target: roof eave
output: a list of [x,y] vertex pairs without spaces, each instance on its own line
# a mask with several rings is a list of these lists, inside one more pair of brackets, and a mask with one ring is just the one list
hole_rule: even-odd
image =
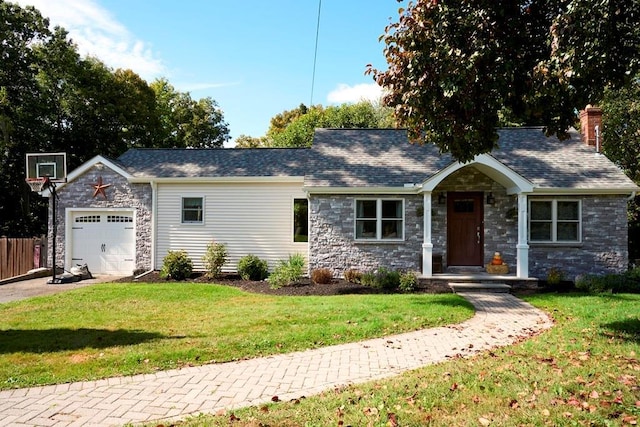
[[640,192],[640,187],[620,187],[598,188],[562,188],[540,187],[535,187],[530,195],[552,196],[559,195],[621,195],[628,196]]
[[303,190],[309,194],[418,194],[420,191],[420,186],[392,187],[373,186],[371,187],[346,187],[324,186],[304,186]]
[[144,183],[171,184],[192,184],[223,183],[302,183],[304,180],[304,176],[233,176],[211,177],[161,177],[139,176],[135,176],[128,179],[129,183]]

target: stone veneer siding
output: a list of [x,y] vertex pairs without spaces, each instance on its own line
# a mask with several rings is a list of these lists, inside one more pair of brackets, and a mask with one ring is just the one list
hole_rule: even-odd
[[[329,268],[338,276],[351,267],[365,272],[382,266],[393,269],[420,271],[422,262],[423,218],[419,213],[422,207],[423,195],[398,196],[389,194],[376,196],[366,195],[314,195],[310,198],[309,247],[309,266],[311,270],[318,268]],[[573,245],[550,245],[531,243],[529,251],[529,276],[545,279],[550,267],[559,267],[571,281],[579,274],[590,273],[598,274],[624,271],[628,265],[626,197],[620,196],[567,197],[561,199],[582,200],[582,243]],[[484,263],[488,263],[496,251],[501,252],[503,259],[511,268],[510,273],[515,275],[518,218],[517,213],[517,195],[506,195],[506,189],[476,169],[470,166],[457,171],[443,181],[432,194],[432,241],[434,254],[441,254],[446,268],[447,240],[447,205],[438,203],[439,193],[483,191],[484,222]],[[405,202],[405,242],[356,242],[354,238],[355,220],[355,199],[374,198],[403,198]],[[486,204],[486,195],[491,191],[496,201],[493,205]]]
[[[397,270],[419,270],[422,255],[423,225],[422,209],[423,203],[422,195],[410,195],[406,196],[390,195],[314,195],[310,196],[309,242],[309,269],[327,268],[333,271],[335,275],[341,276],[348,269],[367,271],[382,267]],[[401,242],[365,242],[355,241],[355,199],[371,199],[372,198],[395,199],[404,199],[404,225],[405,239]]]
[[[81,176],[66,185],[58,191],[57,212],[57,236],[55,244],[49,245],[48,258],[48,265],[52,265],[52,252],[51,248],[55,246],[56,254],[56,262],[58,266],[63,265],[65,258],[65,230],[66,208],[72,208],[82,209],[89,208],[130,208],[135,212],[136,224],[136,269],[148,271],[152,265],[151,255],[152,251],[152,190],[150,184],[130,184],[127,179],[99,162]],[[104,184],[112,184],[105,190],[107,197],[106,201],[100,194],[93,198],[93,186],[101,176]],[[52,203],[50,198],[49,207],[49,242],[53,242],[52,237],[53,224],[52,217]]]
[[574,280],[576,275],[588,273],[595,274],[616,273],[625,271],[628,267],[628,242],[627,201],[625,197],[619,196],[591,196],[587,197],[562,197],[563,200],[582,200],[582,242],[578,244],[565,244],[547,245],[539,243],[530,243],[529,256],[530,276],[545,279],[550,268],[556,267],[564,272],[567,280]]

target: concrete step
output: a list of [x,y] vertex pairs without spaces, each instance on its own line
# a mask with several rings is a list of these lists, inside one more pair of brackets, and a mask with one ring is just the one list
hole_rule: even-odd
[[467,282],[449,282],[448,285],[454,293],[471,292],[501,292],[503,293],[510,292],[511,286],[504,283],[489,283]]

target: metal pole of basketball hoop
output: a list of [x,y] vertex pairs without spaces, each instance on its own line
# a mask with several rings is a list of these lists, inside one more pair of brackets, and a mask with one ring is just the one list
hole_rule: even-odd
[[33,180],[29,180],[27,181],[33,191],[40,193],[47,188],[52,196],[52,209],[53,215],[52,222],[53,220],[52,239],[52,278],[46,283],[51,284],[56,284],[56,248],[57,226],[57,201],[56,184],[47,176]]
[[54,284],[57,282],[56,275],[56,256],[57,220],[57,200],[56,183],[65,183],[67,179],[66,168],[66,153],[61,152],[55,153],[26,153],[26,181],[33,192],[38,192],[41,196],[44,189],[48,190],[53,199],[51,207],[53,215],[52,222],[53,229],[52,232],[52,279],[47,283]]
[[47,283],[52,284],[56,284],[56,247],[57,225],[57,209],[56,200],[57,202],[56,184],[49,179],[49,178],[45,176],[43,186],[49,189],[52,195],[53,226],[52,235],[52,279]]

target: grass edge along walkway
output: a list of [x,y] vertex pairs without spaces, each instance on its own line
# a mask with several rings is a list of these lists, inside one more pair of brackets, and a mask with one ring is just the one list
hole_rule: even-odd
[[508,345],[551,327],[553,323],[545,313],[509,294],[490,294],[471,293],[462,295],[473,304],[477,311],[474,317],[458,325],[428,329],[378,339],[244,361],[180,369],[130,377],[121,377],[89,382],[2,391],[0,395],[0,415],[6,422],[27,425],[87,425],[102,426],[149,422],[155,420],[182,419],[190,415],[259,404],[270,401],[276,396],[281,400],[314,394],[331,387],[389,377],[404,371],[455,357],[470,355],[493,347]]

